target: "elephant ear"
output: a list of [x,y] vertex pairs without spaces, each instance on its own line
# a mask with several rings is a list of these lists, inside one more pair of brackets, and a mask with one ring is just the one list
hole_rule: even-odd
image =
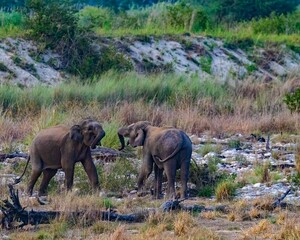
[[145,137],[146,135],[144,130],[142,129],[138,129],[140,130],[137,130],[136,134],[137,134],[133,144],[133,146],[143,146],[144,144]]
[[81,127],[79,125],[75,125],[71,127],[70,132],[70,137],[71,139],[80,143],[84,142],[83,141],[83,136],[81,132]]

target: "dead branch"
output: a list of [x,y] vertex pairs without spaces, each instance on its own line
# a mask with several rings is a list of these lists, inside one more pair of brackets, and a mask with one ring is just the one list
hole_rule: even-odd
[[288,195],[291,190],[291,188],[289,188],[282,196],[275,201],[274,201],[272,205],[272,209],[276,209],[274,208],[281,206],[283,199]]
[[2,220],[2,228],[11,229],[14,227],[14,223],[21,223],[16,227],[22,227],[29,224],[33,225],[44,224],[49,224],[53,220],[63,215],[63,214],[71,217],[74,219],[84,217],[92,217],[99,220],[108,221],[115,221],[138,222],[144,219],[138,214],[134,214],[124,215],[111,211],[95,211],[88,213],[88,215],[86,211],[80,211],[67,213],[63,213],[58,211],[33,211],[35,210],[28,211],[20,205],[18,190],[15,190],[12,185],[9,185],[9,189],[10,197],[11,201],[7,200],[2,200],[0,203],[0,210],[3,212],[4,216]]

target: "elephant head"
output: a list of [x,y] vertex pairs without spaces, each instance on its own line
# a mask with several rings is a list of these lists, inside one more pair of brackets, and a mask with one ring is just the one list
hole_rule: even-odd
[[79,142],[83,142],[85,145],[89,146],[93,149],[95,148],[97,144],[101,144],[101,139],[105,136],[105,132],[102,127],[101,124],[94,120],[90,118],[87,118],[79,123],[78,125],[75,125],[71,128],[70,133],[70,137],[74,140]]
[[141,146],[143,145],[145,137],[145,133],[144,131],[147,126],[151,125],[151,123],[147,121],[140,121],[136,123],[134,123],[132,124],[127,127],[120,128],[118,131],[118,136],[121,144],[121,148],[118,150],[120,150],[124,149],[125,145],[124,137],[128,137],[129,139],[129,144],[134,147]]

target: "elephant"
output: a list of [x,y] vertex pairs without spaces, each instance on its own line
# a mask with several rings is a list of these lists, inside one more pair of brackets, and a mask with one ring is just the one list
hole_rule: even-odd
[[153,126],[147,121],[139,121],[128,126],[118,129],[118,134],[121,145],[120,150],[124,150],[125,144],[124,137],[130,138],[128,142],[132,147],[143,146],[143,162],[138,177],[138,193],[140,193],[144,184],[144,183],[151,173],[154,165],[154,172],[155,176],[154,185],[154,198],[160,198],[162,187],[162,183],[163,171],[165,171],[167,177],[168,185],[166,196],[168,198],[176,198],[175,187],[176,170],[180,168],[181,185],[180,198],[187,198],[187,184],[192,151],[192,144],[190,139],[184,131],[171,127],[157,127]]
[[100,143],[101,139],[106,135],[100,123],[90,118],[87,118],[70,127],[63,125],[58,125],[41,130],[34,139],[29,150],[29,156],[24,171],[20,177],[16,179],[15,183],[20,182],[27,168],[29,162],[31,159],[32,171],[31,176],[27,188],[28,195],[32,195],[34,186],[41,173],[43,173],[43,177],[39,188],[38,195],[40,196],[45,195],[49,183],[52,177],[56,174],[57,170],[62,168],[65,173],[65,185],[67,190],[71,190],[73,185],[74,172],[75,162],[81,162],[88,177],[93,189],[99,189],[99,183],[97,171],[92,159],[90,148],[94,148]]

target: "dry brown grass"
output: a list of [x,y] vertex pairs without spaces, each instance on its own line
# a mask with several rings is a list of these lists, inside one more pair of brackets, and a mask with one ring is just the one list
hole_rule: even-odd
[[128,240],[130,239],[127,235],[125,231],[125,226],[121,225],[117,227],[115,231],[111,234],[110,239],[111,240]]
[[264,219],[263,219],[253,226],[249,228],[244,231],[243,232],[243,237],[246,239],[253,239],[253,237],[255,238],[261,235],[263,235],[270,230],[271,226],[271,224],[268,220]]
[[183,212],[176,215],[174,222],[174,232],[176,236],[181,236],[187,234],[190,229],[191,228],[195,225],[194,220],[189,213],[185,212]]
[[288,219],[282,226],[278,233],[274,237],[274,239],[279,240],[296,240],[300,239],[300,228],[299,219],[295,219],[291,218],[293,219]]
[[201,212],[200,215],[201,218],[208,219],[212,219],[210,220],[216,219],[217,215],[218,216],[217,212],[213,211],[204,211],[206,212]]
[[266,196],[258,198],[257,198],[252,201],[252,205],[259,209],[266,210],[272,210],[273,208],[272,204],[273,206],[274,198],[271,196]]

